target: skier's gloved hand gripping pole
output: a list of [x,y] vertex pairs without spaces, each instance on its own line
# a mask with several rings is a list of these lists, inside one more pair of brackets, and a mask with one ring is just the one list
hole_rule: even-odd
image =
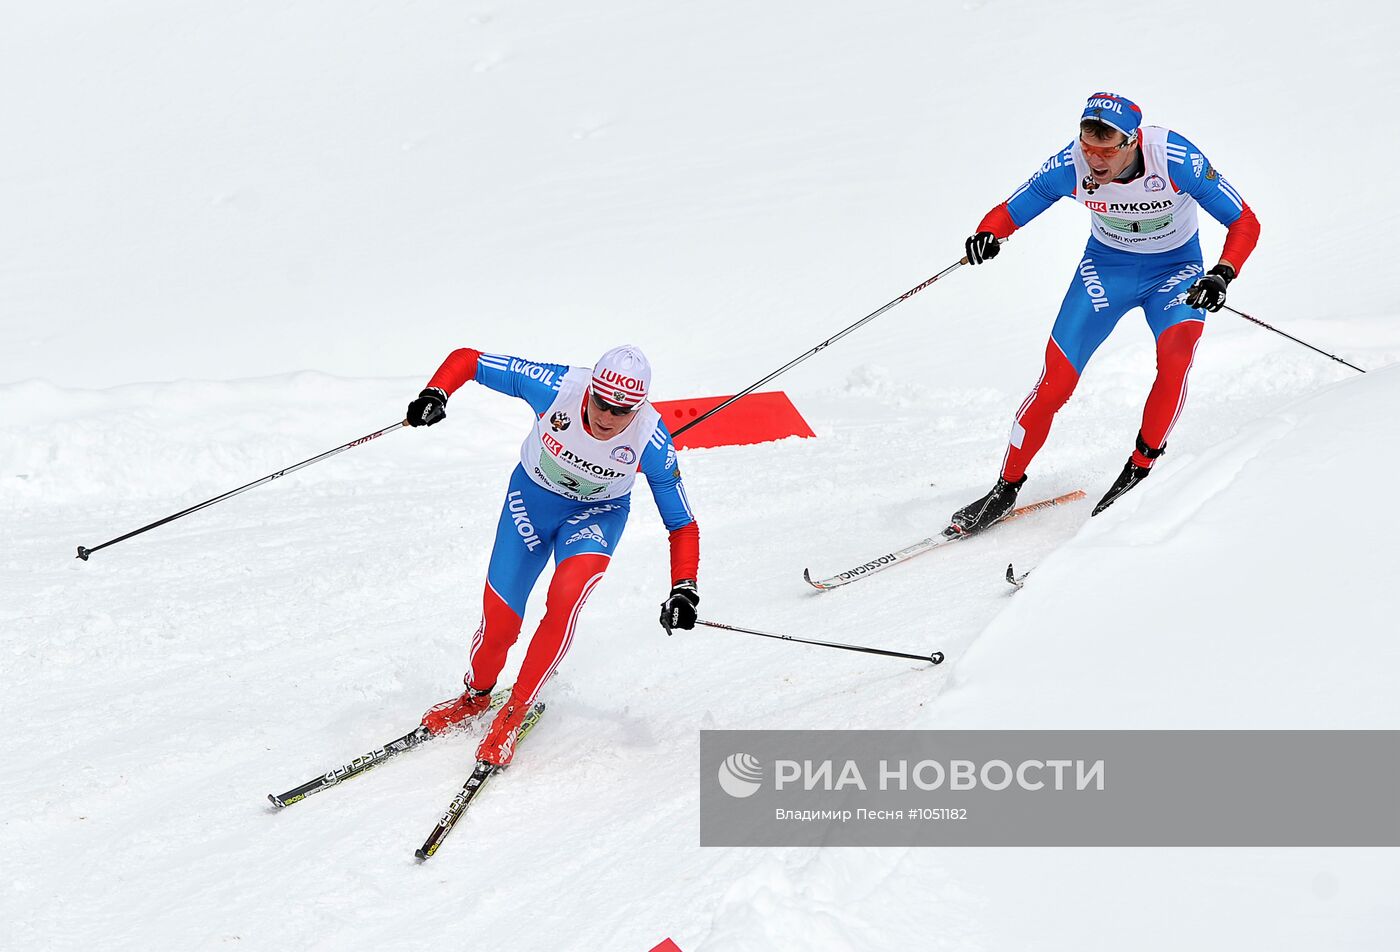
[[401,421],[266,476],[115,538],[91,548],[82,546],[77,546],[77,558],[86,561],[95,552],[233,497],[246,491],[352,448],[356,447],[385,434],[409,425],[407,421]]
[[660,623],[669,636],[675,628],[687,630],[693,629],[697,621],[699,598],[696,579],[684,579],[675,583],[667,599],[661,605]]

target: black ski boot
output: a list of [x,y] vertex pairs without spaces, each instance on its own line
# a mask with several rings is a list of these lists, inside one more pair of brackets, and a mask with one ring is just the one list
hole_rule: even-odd
[[[1121,496],[1127,492],[1150,474],[1151,469],[1137,465],[1130,456],[1121,473],[1104,496],[1093,509],[1091,516],[1096,516],[1106,509]],[[1155,449],[1147,446],[1140,432],[1137,437],[1137,450],[1147,459],[1154,460],[1164,454],[1167,446]]]
[[945,536],[969,535],[982,531],[1004,518],[1012,511],[1020,488],[1027,478],[1024,474],[1019,481],[1012,482],[1000,477],[990,492],[976,501],[956,511],[951,518],[949,527],[943,532]]

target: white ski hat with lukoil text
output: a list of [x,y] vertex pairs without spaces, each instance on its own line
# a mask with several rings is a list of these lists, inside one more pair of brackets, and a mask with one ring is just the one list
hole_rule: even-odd
[[624,407],[636,406],[647,398],[651,376],[651,367],[648,360],[636,345],[621,345],[606,352],[598,361],[593,370],[591,386],[595,394],[605,402]]

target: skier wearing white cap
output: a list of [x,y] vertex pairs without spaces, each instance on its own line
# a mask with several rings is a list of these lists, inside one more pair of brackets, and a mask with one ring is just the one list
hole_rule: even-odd
[[694,628],[698,603],[699,530],[684,489],[670,432],[647,399],[651,378],[650,362],[636,346],[624,345],[608,350],[591,369],[532,361],[465,348],[452,352],[406,411],[409,426],[431,425],[445,418],[448,398],[468,380],[526,401],[536,414],[533,428],[522,444],[520,460],[510,479],[487,574],[481,625],[472,639],[463,695],[428,710],[422,724],[438,734],[490,710],[490,693],[520,632],[527,599],[552,552],[556,567],[549,585],[545,614],[530,642],[508,701],[501,708],[477,751],[478,759],[501,766],[509,763],[525,716],[569,649],[583,604],[603,576],[624,530],[630,508],[630,493],[638,470],[645,475],[670,537],[671,591],[662,606],[661,623],[668,630]]
[[[1142,125],[1141,108],[1117,93],[1099,92],[1090,96],[1081,115],[1078,137],[1052,157],[1006,201],[991,209],[965,244],[968,264],[978,265],[998,255],[999,243],[1064,196],[1083,204],[1091,214],[1091,233],[1051,331],[1039,380],[1017,412],[999,478],[989,493],[953,514],[949,533],[974,533],[1004,518],[1012,509],[1029,464],[1045,441],[1055,414],[1070,397],[1090,357],[1128,310],[1141,306],[1156,340],[1157,374],[1146,401],[1134,449],[1120,475],[1094,509],[1095,515],[1149,474],[1184,406],[1189,372],[1207,315],[1224,305],[1227,285],[1237,276],[1259,237],[1259,223],[1249,206],[1192,142],[1172,129]],[[1196,227],[1198,206],[1228,229],[1218,263],[1206,272]]]

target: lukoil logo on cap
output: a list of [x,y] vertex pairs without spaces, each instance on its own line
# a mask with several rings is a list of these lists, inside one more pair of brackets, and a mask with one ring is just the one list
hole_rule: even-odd
[[1080,120],[1090,119],[1102,121],[1130,138],[1142,124],[1141,109],[1134,102],[1116,93],[1102,91],[1092,94],[1088,99]]

